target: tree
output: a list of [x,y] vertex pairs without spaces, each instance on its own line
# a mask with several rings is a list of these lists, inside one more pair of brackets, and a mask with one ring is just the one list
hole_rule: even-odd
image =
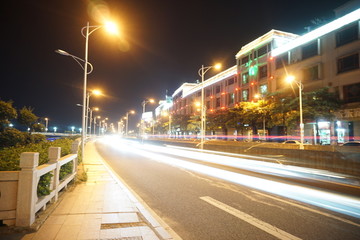
[[32,124],[32,125],[31,129],[36,132],[44,132],[46,127],[45,126],[45,125],[39,123],[36,123]]
[[11,119],[13,119],[17,118],[17,112],[15,108],[12,105],[13,102],[9,101],[8,102],[2,101],[0,99],[0,132],[4,131],[6,127],[10,122]]
[[38,119],[38,118],[33,112],[34,109],[30,107],[24,107],[19,111],[18,120],[20,124],[22,124],[27,127],[30,128],[31,132],[33,131],[33,125]]
[[9,147],[19,145],[23,145],[25,144],[27,139],[26,136],[28,134],[25,134],[22,132],[14,128],[6,128],[4,131],[0,132],[0,148]]

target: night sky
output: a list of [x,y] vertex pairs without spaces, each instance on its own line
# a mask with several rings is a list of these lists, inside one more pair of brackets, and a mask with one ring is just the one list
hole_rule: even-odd
[[[102,16],[109,15],[120,24],[122,39],[110,35],[102,29],[96,31],[89,37],[89,61],[94,67],[94,71],[88,77],[88,89],[100,88],[106,96],[98,97],[91,97],[90,106],[98,106],[101,110],[98,115],[109,117],[111,122],[115,123],[129,110],[134,109],[138,113],[129,120],[134,124],[139,121],[142,101],[147,98],[164,99],[167,91],[170,96],[183,82],[194,82],[200,78],[197,73],[202,64],[209,65],[221,61],[224,69],[235,65],[235,55],[242,46],[273,29],[299,34],[303,34],[306,26],[312,26],[311,20],[318,18],[330,19],[334,16],[332,10],[348,1],[345,0],[310,0],[294,1],[290,0],[254,1],[228,0],[115,0],[101,1],[55,0],[12,1],[8,0],[1,2],[1,39],[1,76],[0,99],[5,101],[13,100],[16,108],[27,106],[33,107],[36,116],[49,118],[49,129],[56,125],[62,132],[72,125],[81,127],[81,108],[75,105],[82,102],[83,69],[72,59],[55,53],[54,50],[61,49],[84,59],[85,39],[81,34],[81,29],[89,21],[91,26],[99,24],[90,3],[100,3],[101,8],[97,8]],[[147,105],[147,110],[153,110],[155,106]],[[210,70],[205,77],[212,76]]]

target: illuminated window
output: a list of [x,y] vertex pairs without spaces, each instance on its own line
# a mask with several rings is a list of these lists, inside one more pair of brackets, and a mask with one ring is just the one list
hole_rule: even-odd
[[259,73],[260,79],[263,78],[267,77],[267,65],[265,65],[260,67],[259,68]]
[[276,70],[277,69],[281,68],[289,64],[288,55],[288,53],[286,53],[282,55],[277,57],[275,62],[276,66]]
[[243,90],[242,93],[242,100],[244,101],[248,101],[249,97],[249,90],[247,89],[245,90]]
[[215,92],[218,93],[220,93],[221,90],[221,86],[219,85],[217,86],[216,87]]
[[318,55],[318,44],[317,40],[316,40],[311,43],[306,45],[301,48],[302,54],[302,58],[303,60],[314,56]]
[[338,73],[340,73],[349,71],[360,68],[359,67],[359,54],[357,53],[352,55],[340,58],[337,61]]
[[313,66],[303,70],[303,77],[304,81],[309,81],[318,80],[320,79],[319,72],[319,65],[314,65],[316,66]]
[[267,94],[268,92],[268,88],[267,84],[262,84],[264,85],[260,85],[260,94],[263,96]]
[[234,93],[230,93],[229,95],[228,93],[228,104],[233,104],[235,101],[235,94]]
[[216,98],[216,107],[220,107],[221,106],[221,102],[220,97],[218,98]]
[[336,47],[338,47],[354,41],[358,39],[358,23],[356,23],[336,33]]
[[242,84],[248,84],[249,82],[249,74],[250,73],[246,72],[242,74]]

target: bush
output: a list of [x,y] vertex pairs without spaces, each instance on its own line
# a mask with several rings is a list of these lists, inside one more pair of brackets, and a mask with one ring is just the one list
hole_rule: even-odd
[[2,132],[0,134],[0,148],[13,147],[11,146],[24,145],[26,142],[26,137],[27,133],[22,132],[14,128],[7,128]]
[[61,166],[59,174],[59,179],[60,181],[64,179],[67,175],[71,174],[73,170],[73,163],[72,161],[67,163],[62,166]]
[[32,143],[37,143],[46,142],[47,140],[46,141],[46,136],[42,134],[33,134],[29,135],[29,142]]

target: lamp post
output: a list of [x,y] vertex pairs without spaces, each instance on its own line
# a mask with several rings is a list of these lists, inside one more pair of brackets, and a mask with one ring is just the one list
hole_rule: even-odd
[[48,129],[48,123],[49,119],[47,118],[43,119],[45,120],[45,130],[47,133]]
[[208,71],[212,68],[219,69],[221,68],[221,64],[217,64],[213,66],[206,66],[205,68],[203,64],[202,66],[198,71],[199,76],[201,76],[201,120],[201,124],[200,129],[201,127],[200,134],[200,149],[203,149],[204,142],[205,138],[206,128],[206,107],[204,103],[205,102],[204,95],[204,77],[207,71]]
[[147,103],[153,103],[156,101],[153,99],[147,99],[142,102],[143,112],[141,119],[141,132],[142,138],[143,140],[143,136],[145,132],[145,125],[143,117],[143,115],[145,112],[145,108]]
[[[94,108],[89,108],[90,113],[89,122],[88,120],[89,124],[89,134],[91,135],[92,128],[91,125],[93,117],[92,118],[93,112],[94,111],[99,111],[99,108],[97,107],[92,107]],[[95,122],[95,117],[94,120]],[[95,135],[95,130],[94,133]],[[95,126],[94,127],[95,129]]]
[[125,136],[128,136],[128,124],[129,114],[135,114],[135,111],[133,110],[131,110],[127,112],[126,115],[126,125]]
[[[92,110],[89,106],[90,97],[93,95],[99,96],[103,94],[102,93],[100,90],[96,90],[96,89],[87,93],[86,106],[87,106],[86,110],[86,114],[85,115],[87,119],[89,115],[89,110],[91,115],[92,114]],[[86,131],[85,136],[87,135],[88,127],[88,121],[90,125],[90,129],[89,134],[91,134],[91,126],[92,116],[90,116],[90,118],[85,121],[86,126],[85,126]],[[98,111],[98,107],[97,110],[95,111]],[[94,109],[96,109],[95,107]]]
[[302,85],[301,81],[296,81],[294,76],[290,76],[290,75],[286,77],[286,80],[290,83],[294,82],[298,87],[299,89],[299,104],[300,122],[300,144],[299,148],[302,149],[304,149],[304,128],[303,117],[302,100],[302,95],[303,83]]
[[[263,122],[263,133],[264,139],[266,142],[266,132],[265,117],[265,113],[264,111]],[[257,93],[254,97],[257,99],[264,99],[258,94]]]
[[[91,26],[90,27],[89,22],[87,22],[87,25],[81,29],[81,34],[82,32],[83,37],[85,37],[85,58],[83,59],[80,58],[66,52],[67,51],[59,50],[61,49],[54,51],[62,55],[72,57],[81,67],[84,71],[83,86],[83,92],[82,121],[81,144],[82,157],[83,156],[85,156],[85,148],[84,150],[87,129],[86,128],[86,115],[87,107],[86,103],[87,83],[87,75],[91,73],[93,71],[93,67],[88,61],[88,40],[90,35],[95,31],[102,27],[106,27],[106,29],[110,32],[114,34],[118,34],[116,26],[112,23],[111,22],[107,22],[103,25]],[[90,70],[88,72],[88,65],[90,66]],[[80,63],[82,61],[83,65]]]
[[100,119],[101,117],[102,116],[99,116],[95,117],[94,118],[93,127],[94,125],[93,129],[95,129],[93,131],[95,136],[96,134],[96,120],[97,118]]

